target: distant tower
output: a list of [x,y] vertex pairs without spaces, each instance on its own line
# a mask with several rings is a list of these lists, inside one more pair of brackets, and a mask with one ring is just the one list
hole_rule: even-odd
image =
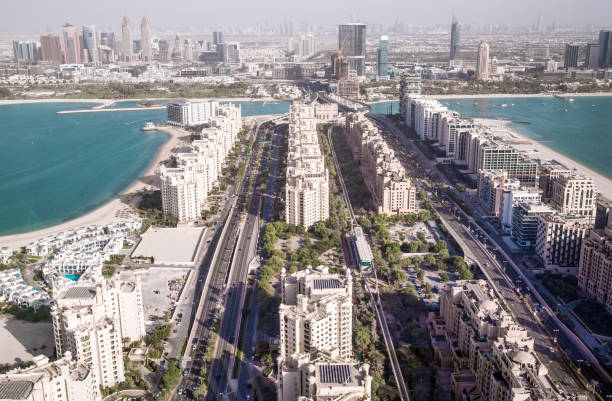
[[141,24],[141,50],[142,60],[144,63],[148,63],[152,62],[151,36],[150,31],[149,23],[147,18],[143,17]]
[[476,80],[487,81],[489,78],[489,46],[486,40],[482,40],[478,48],[476,67]]
[[224,43],[223,32],[219,31],[215,31],[214,33],[213,31],[213,44],[216,45],[222,44]]
[[578,58],[580,49],[579,45],[570,44],[566,44],[564,63],[564,68],[578,68]]
[[612,30],[601,30],[599,36],[599,43],[600,47],[599,52],[599,67],[603,69],[604,68],[612,68]]
[[74,27],[74,26],[67,23],[61,29],[61,40],[62,42],[64,63],[69,64],[81,64],[81,59],[80,40]]
[[453,14],[452,18],[451,31],[450,57],[450,61],[459,59],[460,55],[460,32],[461,26],[456,16]]
[[129,19],[125,16],[122,23],[122,43],[123,61],[129,62],[133,60],[133,44],[131,34],[131,29],[129,23]]
[[541,15],[538,17],[536,28],[536,32],[541,33],[543,30],[543,19]]
[[366,24],[358,23],[339,24],[339,49],[348,60],[350,70],[355,70],[358,76],[363,76],[365,73],[366,38]]
[[83,35],[84,53],[84,57],[86,55],[89,62],[93,63],[97,63],[99,59],[98,57],[99,53],[97,39],[97,35],[95,26],[83,26]]
[[386,78],[388,71],[388,36],[381,36],[380,43],[377,55],[377,74],[379,78]]

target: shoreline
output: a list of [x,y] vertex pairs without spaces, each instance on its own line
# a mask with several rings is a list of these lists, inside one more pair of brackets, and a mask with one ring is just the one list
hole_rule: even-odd
[[[181,100],[185,98],[141,98],[119,99],[82,99],[76,98],[72,99],[62,98],[43,98],[39,99],[26,99],[0,100],[0,106],[5,105],[25,104],[46,103],[95,103],[102,104],[102,106],[94,106],[97,108],[107,107],[116,103],[140,101],[166,101]],[[217,100],[221,102],[229,101],[230,102],[251,102],[253,99],[253,103],[262,102],[276,102],[281,103],[286,101],[272,98],[257,98],[237,97],[231,98],[191,98],[186,100],[195,101]]]
[[144,188],[159,187],[158,178],[155,172],[160,163],[170,157],[172,149],[181,144],[181,136],[189,135],[184,131],[173,127],[160,127],[156,129],[163,132],[167,135],[167,139],[159,148],[148,166],[135,181],[113,198],[94,209],[78,217],[68,220],[37,230],[0,236],[0,246],[10,246],[15,252],[21,247],[39,239],[59,232],[95,224],[108,224],[116,221],[125,220],[127,215],[134,213],[132,208],[137,192]]
[[[553,98],[553,94],[543,93],[538,94],[477,94],[469,95],[467,94],[463,95],[459,94],[455,95],[423,95],[426,97],[436,99],[473,99],[500,98]],[[568,97],[612,97],[612,92],[595,92],[593,93],[558,93],[557,96]]]
[[526,135],[521,133],[516,129],[510,126],[512,122],[508,120],[498,119],[475,118],[474,121],[490,128],[492,133],[503,136],[505,140],[514,139],[522,143],[509,143],[509,145],[527,154],[533,159],[548,160],[554,160],[564,165],[568,168],[577,170],[580,173],[593,179],[598,191],[600,195],[608,199],[612,199],[612,179],[609,178],[585,166],[574,160]]

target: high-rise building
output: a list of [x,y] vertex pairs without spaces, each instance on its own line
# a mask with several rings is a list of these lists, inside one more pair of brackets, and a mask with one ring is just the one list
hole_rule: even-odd
[[574,215],[579,215],[588,217],[594,222],[595,216],[597,193],[593,179],[574,173],[567,175],[561,175],[554,179],[552,183],[552,193],[550,202],[553,207],[563,214]]
[[122,61],[129,62],[133,61],[133,43],[131,33],[130,23],[128,18],[124,16],[122,23]]
[[314,36],[311,34],[301,35],[298,51],[300,55],[306,58],[311,56],[316,52]]
[[450,54],[450,61],[459,59],[460,55],[460,36],[461,26],[456,16],[454,15],[452,16],[451,31]]
[[538,259],[547,270],[551,270],[557,273],[577,275],[580,258],[580,252],[583,239],[586,233],[592,226],[591,220],[582,216],[554,215],[544,215],[539,217],[535,249]]
[[599,36],[600,53],[599,54],[599,64],[600,68],[612,68],[612,30],[601,30]]
[[578,61],[580,49],[579,45],[570,44],[568,43],[565,48],[564,63],[564,68],[568,69],[569,68],[578,68]]
[[219,31],[215,31],[214,33],[213,31],[213,43],[214,45],[218,45],[224,43],[224,41],[223,32]]
[[541,15],[538,17],[536,28],[536,32],[540,33],[543,32],[543,19]]
[[388,36],[381,36],[380,41],[379,47],[377,53],[377,73],[378,77],[382,77],[386,78],[388,73]]
[[478,80],[485,81],[489,80],[489,46],[486,40],[482,40],[478,48],[477,58],[476,65],[475,78]]
[[97,39],[97,35],[95,26],[83,26],[83,45],[84,43],[83,55],[88,58],[84,61],[92,63],[97,63],[99,59],[99,53]]
[[590,297],[595,298],[604,305],[607,311],[612,312],[612,220],[609,224],[602,229],[591,229],[588,234],[583,240],[582,245],[578,275],[578,284],[580,289]]
[[597,229],[602,230],[608,227],[612,230],[612,202],[608,201],[601,201],[597,203],[596,209],[595,222],[594,228]]
[[339,25],[339,41],[338,48],[342,53],[342,55],[348,59],[349,69],[355,70],[358,76],[363,76],[365,72],[366,39],[366,25],[361,23],[349,23]]
[[141,60],[145,63],[152,63],[152,57],[151,36],[150,29],[148,19],[144,16],[141,23]]
[[555,210],[548,206],[540,203],[521,203],[513,208],[512,225],[512,235],[517,245],[526,250],[533,250],[536,244],[539,220],[540,216],[554,214]]
[[74,26],[67,23],[61,29],[62,38],[63,58],[63,62],[67,64],[81,64],[81,50],[80,43],[81,41],[78,35]]
[[170,52],[170,45],[168,41],[163,39],[158,42],[159,53],[158,57],[160,62],[169,62]]
[[584,67],[587,69],[596,70],[599,66],[599,59],[600,47],[599,43],[589,43],[586,48],[585,61]]
[[18,63],[37,63],[40,57],[40,47],[37,42],[31,41],[12,41],[13,52],[14,60]]
[[112,48],[114,44],[115,40],[115,33],[113,32],[101,32],[100,35],[100,45],[106,46]]
[[53,65],[60,65],[62,62],[62,53],[60,43],[60,37],[56,35],[46,35],[40,37],[41,47],[41,58],[43,62]]
[[51,310],[57,355],[62,355],[67,351],[71,352],[76,361],[89,365],[98,385],[109,387],[125,381],[122,347],[123,339],[138,340],[144,338],[144,314],[139,281],[128,279],[124,274],[106,280],[100,276],[93,276],[88,283],[75,285],[62,289],[54,294],[54,305]]
[[25,368],[18,368],[0,375],[0,399],[5,400],[40,401],[98,401],[102,399],[98,385],[88,365],[83,363],[72,360],[72,354],[68,352],[60,358],[52,362],[44,355],[39,355],[33,358],[33,365]]

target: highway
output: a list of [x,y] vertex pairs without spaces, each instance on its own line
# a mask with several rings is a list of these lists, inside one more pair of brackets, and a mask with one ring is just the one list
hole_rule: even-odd
[[[462,213],[456,204],[451,210],[443,206],[434,193],[428,193],[430,201],[440,216],[443,222],[463,250],[467,259],[476,262],[487,279],[493,286],[499,296],[509,308],[518,323],[526,328],[535,341],[535,350],[548,368],[559,392],[567,395],[586,392],[576,376],[561,360],[562,358],[558,355],[556,345],[547,330],[555,330],[559,333],[559,327],[551,316],[542,316],[543,324],[539,323],[531,310],[531,306],[523,302],[517,294],[517,280],[511,279],[505,271],[505,264],[512,265],[513,261],[501,249],[491,246],[492,240],[484,240],[486,233],[480,230],[473,219]],[[373,115],[367,115],[379,124],[387,128],[405,146],[410,146],[410,141],[395,125],[384,117]],[[564,339],[563,344],[569,347],[567,353],[581,355],[581,349],[568,339]],[[410,147],[420,154],[422,160],[427,160],[416,145]],[[436,166],[429,163],[432,170],[437,171]],[[538,296],[537,291],[532,288],[531,293]],[[521,283],[528,288],[531,283]],[[449,203],[453,203],[451,199],[444,199]],[[479,234],[480,238],[476,238],[475,234]],[[584,360],[591,360],[585,357]]]
[[[218,378],[227,374],[219,375],[219,360],[222,368],[228,361],[226,352],[233,353],[237,339],[231,332],[226,322],[231,315],[240,315],[241,303],[243,301],[246,281],[246,273],[248,265],[248,253],[241,250],[247,249],[244,241],[250,241],[249,235],[238,241],[244,223],[247,233],[249,228],[257,227],[258,222],[248,218],[242,223],[243,210],[248,198],[248,182],[252,178],[256,162],[255,158],[251,157],[248,162],[242,182],[236,183],[237,187],[236,195],[230,203],[229,215],[221,232],[217,232],[209,247],[210,251],[205,259],[203,264],[211,267],[203,270],[196,289],[196,293],[202,293],[196,304],[197,310],[183,360],[184,376],[177,387],[178,392],[173,395],[175,400],[193,399],[193,393],[199,386],[199,377],[205,346],[212,333],[215,316],[219,316],[221,320],[221,328],[218,342],[223,358],[214,362],[209,370],[210,374],[209,383],[214,387],[213,379],[220,383]],[[261,124],[255,126],[252,132],[256,137],[252,154],[257,155],[257,148],[261,146],[263,130]],[[254,201],[259,202],[254,196],[250,204],[250,212]],[[234,264],[234,254],[239,256]],[[256,235],[251,237],[256,243]],[[233,263],[237,268],[230,269]]]

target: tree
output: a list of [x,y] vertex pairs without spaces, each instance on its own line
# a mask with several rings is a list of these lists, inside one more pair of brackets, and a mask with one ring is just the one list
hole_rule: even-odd
[[409,244],[409,253],[416,253],[418,249],[419,243],[420,242],[415,241],[411,241]]
[[383,248],[384,255],[386,259],[389,263],[395,263],[399,261],[402,255],[402,252],[399,244],[395,242],[390,242],[385,244]]
[[356,327],[355,334],[355,345],[357,349],[361,351],[366,350],[369,346],[371,342],[370,333],[368,329],[364,326]]
[[423,232],[419,231],[418,233],[417,231],[417,237],[419,241],[425,241],[425,234]]
[[440,272],[440,278],[442,282],[448,282],[450,280],[449,276],[446,272],[442,272],[441,274]]
[[433,251],[437,253],[441,252],[442,250],[446,250],[447,248],[447,243],[443,240],[438,240],[434,246],[434,247]]
[[431,254],[427,254],[424,259],[424,262],[430,267],[434,265],[436,261],[433,255]]

